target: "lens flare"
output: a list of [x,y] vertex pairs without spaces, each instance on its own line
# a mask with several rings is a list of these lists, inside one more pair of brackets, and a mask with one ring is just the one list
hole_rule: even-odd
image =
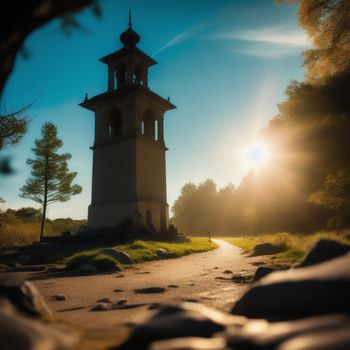
[[255,143],[246,149],[244,154],[245,158],[251,166],[255,167],[259,167],[266,163],[266,162],[270,157],[270,153],[268,148],[265,144],[259,143]]

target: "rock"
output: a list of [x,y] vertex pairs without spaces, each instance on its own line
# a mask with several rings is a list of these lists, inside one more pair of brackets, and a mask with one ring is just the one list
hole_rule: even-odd
[[256,271],[254,275],[253,281],[257,281],[266,276],[272,272],[273,272],[276,270],[272,267],[259,266]]
[[94,265],[89,263],[84,263],[86,264],[82,264],[78,269],[79,272],[86,273],[98,273],[99,271]]
[[108,298],[103,298],[101,299],[100,299],[96,302],[101,303],[112,303],[112,301]]
[[179,338],[160,341],[155,342],[150,345],[150,350],[180,350],[184,349],[189,350],[229,350],[226,346],[226,341],[223,337],[217,338],[218,337],[212,338],[185,337],[187,338]]
[[224,270],[223,273],[228,274],[232,274],[233,272],[233,271],[226,269],[228,270]]
[[165,256],[169,253],[168,252],[167,250],[163,248],[160,248],[156,250],[156,254],[160,257]]
[[93,306],[90,310],[91,311],[107,311],[111,309],[109,308],[111,308],[109,303],[103,302],[99,302]]
[[232,279],[229,277],[218,276],[214,278],[218,280],[224,280],[229,281]]
[[169,252],[165,249],[164,248],[160,248],[156,250],[156,253],[159,258],[163,259],[167,259],[176,257],[177,256],[173,253]]
[[55,295],[54,295],[50,298],[53,300],[58,301],[62,301],[66,300],[66,297],[62,294],[57,294]]
[[116,248],[105,248],[101,250],[101,253],[106,255],[110,256],[118,261],[122,264],[132,264],[132,262],[131,258],[129,254],[123,251],[115,249]]
[[333,325],[328,329],[322,331],[311,333],[301,334],[297,337],[295,337],[281,344],[278,349],[281,350],[331,350],[348,350],[350,347],[350,328],[349,324],[341,328],[333,329]]
[[271,273],[259,281],[247,292],[239,299],[232,309],[232,313],[245,316],[251,318],[265,318],[271,320],[284,320],[300,318],[315,315],[343,312],[350,312],[350,256],[349,254],[318,264],[308,267],[304,267]]
[[338,257],[347,253],[350,251],[350,246],[341,243],[333,240],[327,239],[322,239],[317,241],[313,247],[309,251],[306,255],[303,261],[299,266],[300,267],[310,266],[315,264],[329,260]]
[[116,288],[115,290],[114,288],[114,292],[123,292],[124,290],[120,288]]
[[20,264],[22,265],[23,264],[30,264],[32,260],[31,256],[26,254],[22,254],[15,258],[15,261]]
[[198,303],[198,300],[194,298],[184,298],[182,299],[184,302],[193,303]]
[[126,304],[119,305],[115,304],[114,306],[113,304],[113,309],[116,310],[124,310],[136,308],[141,307],[146,305],[148,304],[142,303],[138,303],[130,304],[124,303]]
[[24,280],[16,276],[4,276],[0,278],[0,298],[4,298],[9,300],[14,307],[19,311],[27,315],[41,317],[46,319],[51,318],[52,314],[45,302],[35,287],[32,283]]
[[135,289],[134,292],[138,294],[147,294],[158,293],[162,293],[166,291],[166,289],[162,287],[145,287],[147,288],[143,288]]
[[0,328],[1,350],[36,350],[40,349],[47,350],[47,349],[54,350],[72,350],[76,348],[77,342],[77,337],[60,331],[55,329],[51,326],[28,317],[24,317],[18,314],[8,314],[0,313]]
[[17,272],[35,272],[46,271],[47,267],[44,265],[26,265],[24,266],[17,266],[12,269],[12,271]]
[[148,349],[149,344],[156,341],[175,338],[188,337],[209,337],[218,332],[223,330],[228,325],[233,323],[233,319],[223,313],[209,308],[200,304],[185,303],[181,305],[173,305],[162,307],[149,319],[139,325],[137,325],[129,337],[119,349]]
[[[342,349],[336,346],[336,340],[331,334],[332,332],[336,333],[340,330],[347,329],[348,336],[350,333],[350,320],[349,315],[341,314],[335,314],[333,315],[324,315],[286,322],[274,322],[270,323],[265,320],[253,320],[246,322],[241,328],[233,327],[228,327],[226,332],[221,335],[226,337],[228,346],[235,349],[264,350],[270,349],[299,350],[313,349],[318,350]],[[323,336],[326,332],[328,340],[333,340],[325,347],[321,347],[318,338]],[[311,338],[313,341],[301,341],[301,337]]]
[[116,278],[122,278],[126,277],[122,274],[120,274],[115,277]]
[[150,310],[159,309],[161,306],[161,304],[159,303],[151,303],[148,308]]
[[263,261],[255,261],[257,262],[252,262],[252,265],[255,266],[260,266],[265,264],[265,262]]
[[235,283],[249,283],[253,281],[253,276],[251,275],[236,274],[232,276],[231,280]]
[[283,248],[270,243],[263,243],[255,246],[253,251],[251,255],[250,256],[271,255],[283,252],[284,250]]
[[170,288],[179,288],[179,286],[174,284],[171,284],[166,287]]
[[127,300],[125,299],[121,299],[117,301],[115,305],[118,305],[119,306],[127,304]]

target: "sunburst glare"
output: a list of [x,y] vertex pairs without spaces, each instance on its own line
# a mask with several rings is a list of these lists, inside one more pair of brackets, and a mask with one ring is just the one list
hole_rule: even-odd
[[270,151],[266,144],[260,143],[255,143],[245,149],[244,156],[245,160],[252,166],[255,167],[259,167],[266,163],[266,162],[270,157]]

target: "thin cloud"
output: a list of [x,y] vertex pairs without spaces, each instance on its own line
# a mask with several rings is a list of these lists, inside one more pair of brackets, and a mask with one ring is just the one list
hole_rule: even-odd
[[216,39],[232,41],[239,41],[244,42],[244,45],[240,47],[232,49],[232,51],[245,55],[254,56],[264,58],[276,58],[296,55],[300,54],[300,51],[311,46],[311,42],[304,32],[295,28],[292,28],[284,26],[276,26],[274,27],[246,30],[238,30],[236,31],[223,33],[215,36]]

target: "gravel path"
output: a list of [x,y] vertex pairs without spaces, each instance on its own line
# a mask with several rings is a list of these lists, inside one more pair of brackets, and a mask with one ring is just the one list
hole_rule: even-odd
[[[63,277],[44,277],[37,280],[38,275],[34,273],[21,274],[26,278],[31,278],[46,300],[50,308],[55,311],[57,316],[64,321],[83,327],[102,329],[108,329],[119,325],[137,322],[149,314],[149,306],[182,300],[197,301],[221,310],[228,311],[248,286],[247,284],[234,283],[230,280],[233,274],[239,274],[250,275],[254,274],[256,267],[251,264],[255,261],[261,261],[261,258],[249,258],[242,254],[240,249],[222,240],[214,239],[219,247],[212,251],[194,254],[176,259],[149,262],[135,265],[120,273]],[[106,311],[89,311],[98,301],[106,298],[115,303],[125,299],[127,304],[145,304],[143,306]],[[135,290],[156,287],[152,293],[135,293]],[[52,300],[52,295],[65,295],[66,300]],[[124,305],[125,300],[119,304]]]

